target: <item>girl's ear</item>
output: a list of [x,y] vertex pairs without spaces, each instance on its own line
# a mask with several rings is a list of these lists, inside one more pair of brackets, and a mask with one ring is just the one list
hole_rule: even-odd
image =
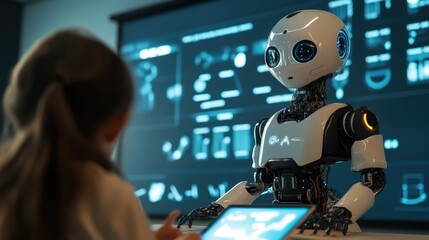
[[125,113],[121,114],[117,114],[112,117],[110,121],[108,121],[105,127],[104,132],[104,138],[107,142],[111,142],[116,140],[121,132],[124,128],[128,122],[129,118],[129,113]]

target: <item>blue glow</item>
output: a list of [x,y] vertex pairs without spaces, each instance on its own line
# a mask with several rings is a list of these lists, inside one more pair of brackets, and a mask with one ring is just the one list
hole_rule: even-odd
[[238,158],[244,157],[248,157],[250,153],[249,151],[245,150],[236,150],[238,151],[234,151],[234,156]]
[[201,128],[196,128],[193,130],[193,134],[206,134],[210,132],[210,129],[208,127],[205,127]]
[[198,78],[198,80],[203,81],[207,81],[211,80],[211,74],[207,73],[205,74],[201,74]]
[[196,102],[206,101],[211,99],[211,95],[207,93],[203,94],[198,94],[193,96],[193,101]]
[[147,193],[147,190],[143,188],[141,188],[137,190],[134,192],[134,194],[137,198],[143,196]]
[[195,159],[198,160],[206,160],[208,158],[208,154],[205,152],[202,152],[195,154]]
[[352,0],[339,0],[335,1],[330,1],[328,4],[329,8],[335,8],[340,7],[344,5],[347,5],[352,4]]
[[228,189],[228,183],[227,182],[219,184],[217,188],[216,188],[211,184],[208,185],[208,191],[210,196],[214,198],[217,198],[225,194],[227,189]]
[[242,32],[249,31],[253,29],[253,24],[249,22],[250,23],[246,23],[238,25],[227,27],[209,31],[189,35],[182,37],[182,43],[191,43],[214,38],[229,35],[236,34]]
[[170,187],[170,192],[168,194],[168,199],[172,200],[173,201],[179,202],[183,201],[183,197],[179,192],[176,186],[172,185]]
[[206,137],[203,137],[203,134],[207,134],[211,131],[210,130],[207,126],[202,128],[195,128],[193,131],[194,136],[193,137],[193,155],[197,161],[208,160],[208,146],[210,143],[210,139]]
[[384,1],[385,1],[385,5],[384,5],[386,9],[390,9],[391,7],[391,1],[389,0],[365,0],[365,18],[368,20],[375,19],[379,17],[381,13],[381,2]]
[[238,124],[233,126],[233,149],[234,157],[237,159],[247,159],[249,158],[251,153],[251,149],[253,148],[251,138],[251,125],[249,124]]
[[226,112],[228,113],[221,113],[217,114],[217,120],[222,121],[226,120],[230,120],[233,119],[233,114],[230,112]]
[[253,88],[253,93],[254,95],[267,94],[271,92],[272,91],[271,86],[260,86],[262,87],[257,87]]
[[390,53],[385,53],[383,54],[368,56],[365,58],[366,63],[370,64],[373,63],[381,62],[385,61],[389,61],[391,58],[391,57]]
[[390,50],[392,46],[392,45],[391,41],[386,41],[384,45],[384,47],[386,50]]
[[184,194],[186,196],[194,199],[198,199],[199,195],[198,192],[198,188],[196,184],[192,184],[191,189],[185,191]]
[[391,70],[387,68],[385,69],[380,69],[367,71],[365,74],[365,82],[371,89],[378,90],[383,88],[387,86],[389,83],[391,79]]
[[379,32],[380,36],[386,36],[391,34],[391,29],[389,28],[381,28],[383,29],[379,29]]
[[223,158],[221,159],[227,158],[227,152],[225,151],[216,151],[218,152],[214,152],[214,158],[219,159]]
[[399,202],[405,205],[416,205],[423,202],[427,199],[427,195],[424,191],[424,175],[419,173],[408,173],[403,175],[402,180],[402,197]]
[[365,33],[365,37],[368,38],[374,38],[379,36],[378,32],[379,34],[378,30],[371,30],[373,31],[368,31]]
[[174,151],[172,155],[172,159],[176,160],[181,158],[182,156],[182,152],[178,150],[177,150],[175,151]]
[[424,21],[415,23],[408,24],[406,27],[408,31],[414,30],[418,30],[422,29],[429,28],[429,21],[428,20]]
[[407,0],[407,3],[413,5],[420,3],[419,2],[419,0]]
[[167,89],[167,98],[171,100],[173,100],[181,97],[182,95],[182,85],[180,84],[175,84]]
[[418,78],[418,67],[417,63],[413,62],[411,62],[408,64],[407,73],[407,77],[410,82],[417,82]]
[[153,58],[170,54],[172,51],[172,50],[171,46],[167,45],[161,45],[163,46],[154,47],[146,49],[142,49],[139,53],[139,57],[142,59],[146,59]]
[[157,54],[158,56],[162,56],[170,54],[172,51],[171,47],[168,45],[162,45],[164,46],[159,46],[157,49]]
[[224,159],[228,158],[229,152],[229,147],[228,147],[231,142],[231,138],[229,136],[225,136],[224,133],[229,131],[231,129],[227,126],[219,126],[213,128],[213,142],[212,147],[213,149],[212,154],[213,152],[213,157],[217,159]]
[[413,45],[415,41],[415,38],[411,37],[409,38],[408,39],[408,43],[411,45]]
[[218,75],[220,79],[221,78],[229,78],[234,76],[234,71],[232,70],[222,70],[224,71],[220,71]]
[[407,54],[408,56],[415,55],[420,55],[424,53],[429,53],[429,46],[424,46],[426,47],[421,47],[409,49],[407,50]]
[[241,68],[245,66],[246,62],[246,54],[244,53],[239,53],[235,56],[234,60],[234,64],[237,68]]
[[157,202],[161,200],[165,192],[165,188],[166,188],[165,184],[161,182],[155,182],[151,184],[148,193],[149,201],[153,203]]
[[181,136],[178,147],[173,151],[172,147],[172,143],[169,141],[167,141],[163,144],[162,149],[162,150],[166,156],[167,160],[170,161],[177,161],[181,159],[183,155],[183,154],[188,147],[190,141],[188,136]]
[[213,127],[212,132],[213,130],[213,133],[227,132],[231,129],[230,128],[229,126],[215,126],[217,127]]
[[257,40],[252,43],[252,48],[251,46],[252,52],[252,53],[254,56],[263,55],[265,52],[265,48],[267,44],[267,40],[265,39],[261,39],[263,40]]
[[399,141],[396,139],[386,139],[384,142],[384,148],[387,149],[397,149],[399,146]]
[[338,99],[342,99],[344,96],[344,90],[342,89],[337,89],[336,92],[336,98]]
[[193,88],[194,86],[194,90],[198,93],[202,93],[201,92],[205,91],[206,87],[207,87],[207,83],[205,81],[197,80],[194,83]]
[[162,147],[163,152],[167,152],[171,151],[172,147],[172,146],[171,142],[168,141],[164,143]]
[[209,116],[207,115],[200,115],[196,117],[196,122],[201,123],[208,122],[209,120]]
[[189,138],[186,136],[182,136],[180,139],[180,146],[185,146],[189,144]]
[[217,100],[209,101],[201,103],[200,108],[203,110],[215,108],[224,107],[225,105],[225,101],[221,99],[222,100]]
[[242,131],[249,130],[251,129],[251,125],[249,124],[237,124],[239,125],[234,125],[233,127],[233,131]]
[[389,61],[391,58],[391,54],[389,53],[383,53],[385,54],[380,54],[379,57],[380,61]]
[[225,91],[221,92],[221,97],[224,98],[229,98],[238,97],[240,94],[239,90],[227,90],[229,91]]
[[271,96],[266,98],[266,103],[269,104],[281,103],[286,102],[290,102],[292,99],[293,94],[284,94],[282,95],[277,95]]
[[408,62],[407,71],[407,77],[409,82],[412,83],[423,81],[427,82],[429,79],[429,46],[425,46],[425,47],[414,48],[410,49],[407,50],[407,58]]
[[263,64],[265,65],[261,65],[257,66],[257,72],[259,73],[268,72],[268,70],[269,70],[267,65]]
[[391,29],[389,28],[383,28],[381,29],[369,31],[366,32],[365,35],[366,38],[376,38],[384,36],[387,36],[391,34]]

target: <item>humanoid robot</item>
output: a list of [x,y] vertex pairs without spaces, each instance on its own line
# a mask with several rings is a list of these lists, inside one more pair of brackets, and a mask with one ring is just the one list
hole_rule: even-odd
[[[295,88],[291,105],[256,124],[254,130],[255,145],[253,151],[254,183],[240,182],[209,206],[195,209],[179,219],[178,227],[186,223],[191,227],[194,219],[202,219],[216,217],[228,206],[234,204],[250,204],[264,192],[271,188],[275,199],[273,204],[315,204],[317,209],[300,228],[302,232],[307,229],[312,229],[314,234],[323,229],[328,235],[332,230],[341,231],[345,236],[348,231],[361,231],[356,222],[373,204],[376,195],[382,191],[386,182],[384,170],[387,166],[383,146],[383,139],[379,132],[378,121],[375,115],[368,108],[362,107],[355,110],[349,105],[341,103],[325,104],[325,92],[326,82],[334,77],[342,70],[350,52],[350,36],[343,22],[337,17],[329,12],[318,10],[304,10],[291,13],[280,20],[273,28],[269,36],[265,54],[265,61],[271,74],[287,88]],[[361,173],[361,181],[355,184],[340,198],[335,190],[326,185],[330,165],[341,161],[351,161],[351,171]]]

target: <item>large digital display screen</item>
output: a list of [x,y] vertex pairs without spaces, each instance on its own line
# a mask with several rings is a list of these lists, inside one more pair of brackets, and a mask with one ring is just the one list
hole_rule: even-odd
[[[351,33],[351,55],[344,70],[327,85],[328,103],[340,102],[350,104],[355,108],[366,106],[374,112],[378,118],[388,164],[386,188],[376,197],[375,205],[360,219],[367,220],[408,221],[429,222],[429,153],[429,114],[427,106],[429,99],[429,0],[402,1],[384,0],[338,0],[324,1],[276,0],[264,1],[256,0],[236,1],[221,0],[217,1],[201,1],[181,7],[172,8],[165,4],[156,11],[126,19],[125,15],[120,19],[119,52],[126,61],[135,79],[135,100],[131,120],[121,139],[119,153],[123,175],[136,189],[135,193],[148,213],[154,216],[165,215],[175,208],[185,213],[197,207],[207,206],[240,181],[253,181],[252,150],[254,144],[253,128],[256,123],[290,104],[292,93],[271,76],[264,62],[264,52],[267,38],[274,24],[287,14],[300,9],[320,9],[330,11],[342,19]],[[360,174],[350,171],[350,160],[332,166],[327,183],[343,194],[355,183],[360,181]],[[271,203],[273,196],[269,193],[257,199],[257,203]]]

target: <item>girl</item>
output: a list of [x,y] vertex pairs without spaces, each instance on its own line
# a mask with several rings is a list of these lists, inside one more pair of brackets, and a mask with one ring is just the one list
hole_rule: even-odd
[[113,147],[127,121],[132,99],[132,80],[126,66],[116,54],[98,40],[82,30],[61,30],[36,43],[14,68],[3,101],[6,122],[10,123],[8,129],[14,136],[4,144],[0,158],[0,239],[190,239],[200,239],[196,233],[183,235],[172,225],[179,212],[172,212],[158,232],[153,233],[147,218],[134,194],[133,190],[118,174],[114,165],[109,159]]

